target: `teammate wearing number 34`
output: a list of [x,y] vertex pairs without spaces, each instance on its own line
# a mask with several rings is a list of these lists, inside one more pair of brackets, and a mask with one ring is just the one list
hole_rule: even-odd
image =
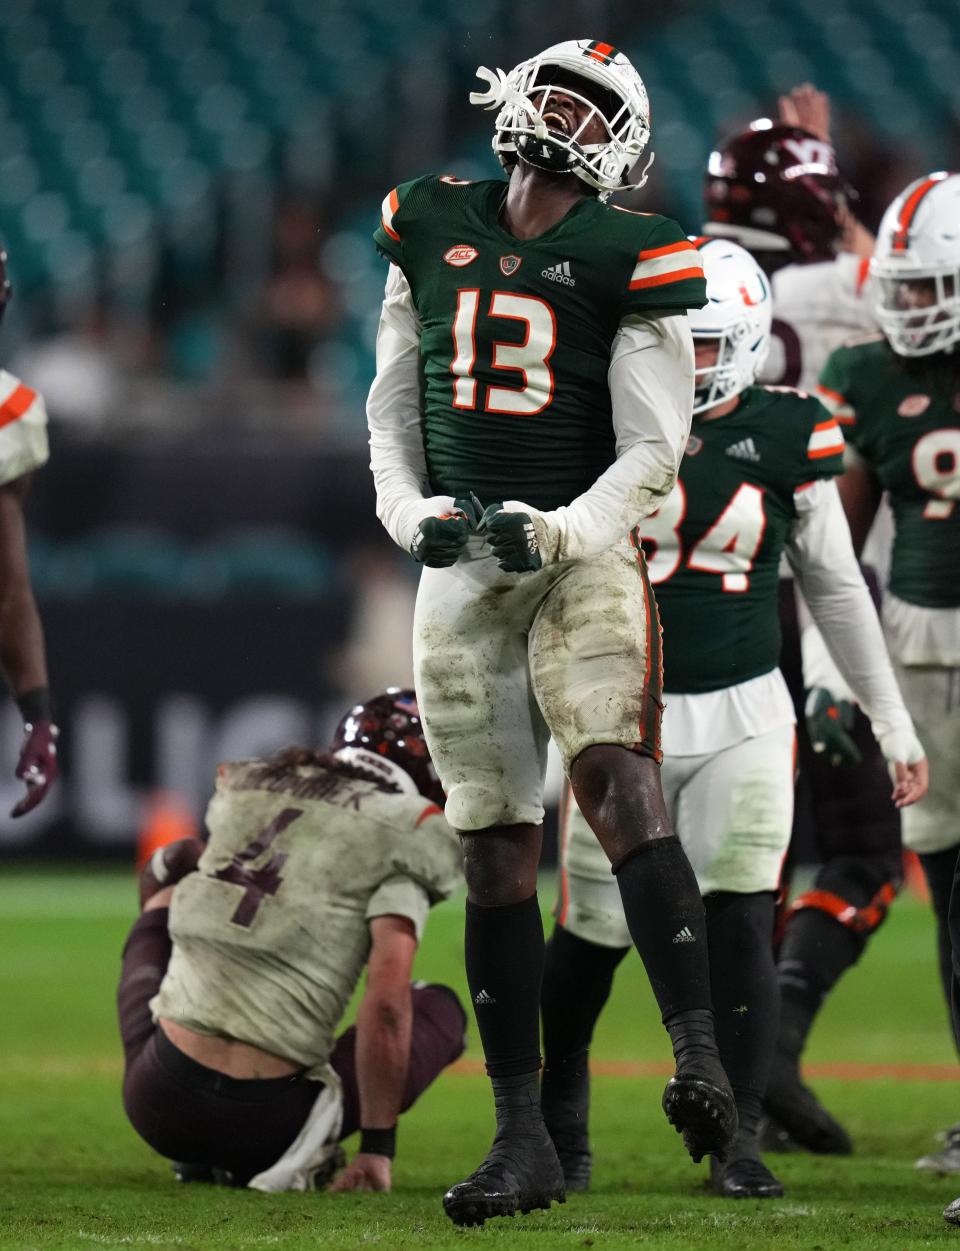
[[566,1193],[560,1164],[539,1112],[539,994],[544,938],[536,896],[547,742],[553,735],[583,811],[614,876],[673,1045],[678,1068],[664,1095],[664,1109],[695,1157],[725,1150],[735,1124],[735,1107],[714,1039],[703,911],[692,870],[664,812],[660,781],[660,631],[646,567],[630,532],[670,495],[690,428],[694,350],[685,312],[706,302],[700,255],[673,221],[606,205],[610,193],[645,181],[631,173],[650,138],[645,86],[630,61],[609,42],[572,39],[504,71],[478,70],[487,88],[470,98],[496,112],[493,146],[509,179],[474,183],[428,176],[402,185],[385,197],[376,243],[390,266],[368,412],[378,513],[391,536],[423,564],[414,627],[415,679],[428,742],[447,797],[446,816],[463,837],[468,894],[465,950],[468,978],[496,1103],[497,1135],[486,1161],[444,1197],[446,1213],[459,1225],[548,1206]]
[[[857,564],[834,478],[843,471],[844,440],[837,423],[815,398],[787,388],[752,385],[766,352],[771,326],[770,282],[752,257],[733,241],[699,239],[710,304],[690,315],[698,364],[693,429],[674,490],[659,510],[638,525],[664,623],[665,693],[663,783],[667,806],[705,898],[713,998],[720,1052],[737,1099],[739,1131],[724,1163],[713,1167],[712,1186],[724,1196],[765,1198],[782,1194],[782,1187],[759,1158],[758,1125],[777,1033],[778,995],[772,943],[775,901],[793,822],[794,707],[778,667],[780,642],[777,601],[779,559],[787,558],[830,650],[868,717],[885,756],[897,773],[893,799],[900,805],[916,802],[926,791],[926,760],[893,675],[876,612]],[[629,938],[619,899],[581,813],[571,804],[561,837],[562,890],[544,985],[545,1110],[569,1180],[583,1189],[589,1178],[589,1145],[586,1134],[586,1048]]]

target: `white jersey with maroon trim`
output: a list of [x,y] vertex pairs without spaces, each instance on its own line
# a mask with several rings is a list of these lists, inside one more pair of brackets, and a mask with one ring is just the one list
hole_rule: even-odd
[[774,313],[769,354],[758,379],[762,383],[791,386],[813,393],[821,371],[830,354],[852,336],[877,329],[871,281],[868,277],[868,259],[842,252],[832,261],[790,265],[775,272],[772,277]]
[[0,486],[11,482],[42,466],[49,458],[46,409],[42,397],[7,371],[0,370]]

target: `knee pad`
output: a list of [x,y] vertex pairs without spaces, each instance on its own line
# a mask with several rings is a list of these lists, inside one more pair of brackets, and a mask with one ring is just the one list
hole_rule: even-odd
[[788,918],[805,909],[812,909],[826,914],[852,934],[866,939],[881,925],[902,884],[902,866],[899,855],[882,854],[877,856],[839,857],[829,862],[818,875],[814,888],[800,895],[792,904],[788,912]]

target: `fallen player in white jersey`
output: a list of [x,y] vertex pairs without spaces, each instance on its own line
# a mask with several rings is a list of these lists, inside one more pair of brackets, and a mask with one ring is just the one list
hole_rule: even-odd
[[[460,882],[460,848],[438,805],[444,801],[424,743],[414,694],[393,689],[353,709],[340,723],[329,753],[291,749],[272,758],[222,765],[207,815],[209,843],[185,839],[159,851],[141,876],[142,912],[126,943],[118,1000],[125,1057],[124,1106],[135,1129],[156,1151],[175,1161],[181,1180],[214,1180],[265,1191],[304,1190],[326,1183],[342,1158],[337,1143],[360,1129],[360,1150],[333,1190],[390,1190],[397,1118],[462,1051],[466,1016],[453,990],[410,983],[413,961],[430,906],[449,896]],[[334,1036],[365,967],[367,980],[355,1027]]]

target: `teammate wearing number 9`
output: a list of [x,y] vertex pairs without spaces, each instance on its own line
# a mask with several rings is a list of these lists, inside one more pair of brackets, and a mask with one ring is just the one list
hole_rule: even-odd
[[[767,348],[772,313],[769,281],[749,253],[730,241],[699,239],[710,301],[705,309],[690,313],[697,363],[693,430],[674,490],[662,507],[637,527],[659,603],[664,633],[665,692],[663,786],[668,810],[697,875],[706,910],[713,998],[721,1056],[736,1096],[740,1129],[726,1162],[712,1167],[712,1185],[722,1196],[763,1198],[781,1195],[782,1187],[760,1158],[757,1129],[777,1032],[778,990],[772,943],[775,901],[792,824],[794,765],[794,709],[779,668],[778,565],[785,553],[830,649],[904,780],[897,783],[898,802],[910,803],[924,794],[927,764],[895,682],[872,601],[858,568],[834,479],[843,470],[843,437],[835,421],[815,398],[787,388],[752,385]],[[588,1184],[586,1048],[629,938],[619,903],[576,805],[570,802],[561,831],[562,887],[543,991],[546,1118],[572,1184]]]
[[[141,913],[126,942],[118,1001],[125,1058],[123,1104],[134,1127],[156,1151],[176,1161],[180,1180],[217,1180],[264,1191],[304,1190],[325,1184],[339,1161],[338,1141],[361,1129],[360,1151],[333,1184],[333,1190],[390,1190],[396,1118],[463,1049],[465,1014],[452,990],[410,983],[411,964],[431,905],[448,896],[461,882],[458,841],[441,814],[442,795],[425,744],[413,692],[391,689],[346,714],[327,753],[293,748],[274,757],[221,765],[206,820],[210,841],[186,839],[160,849],[141,875]],[[365,966],[368,977],[354,1027],[334,1037]]]
[[[960,578],[960,358],[960,174],[935,173],[911,183],[890,205],[881,223],[870,273],[880,288],[877,315],[883,334],[850,343],[830,355],[817,392],[844,428],[853,461],[839,484],[856,546],[862,545],[883,491],[888,494],[896,523],[892,562],[883,604],[884,628],[901,687],[931,758],[932,784],[926,800],[903,814],[903,842],[921,855],[938,918],[941,966],[948,1003],[952,978],[948,910],[960,838]],[[960,1170],[960,1153],[955,1142],[944,1170]],[[960,908],[960,892],[954,891],[955,906]]]
[[443,1197],[446,1213],[461,1226],[546,1206],[565,1197],[563,1174],[539,1107],[539,992],[545,942],[536,894],[547,743],[552,734],[608,869],[612,866],[631,930],[656,994],[678,1065],[662,1104],[695,1158],[724,1150],[735,1124],[735,1105],[714,1041],[703,911],[694,875],[664,812],[659,773],[660,631],[644,562],[628,536],[670,494],[689,431],[693,389],[693,346],[685,313],[706,299],[700,256],[673,221],[606,206],[609,193],[644,182],[630,175],[649,138],[649,112],[644,84],[628,59],[608,42],[571,39],[505,72],[479,69],[486,86],[472,101],[496,111],[493,146],[510,178],[472,183],[427,176],[401,186],[385,198],[376,243],[390,265],[368,411],[378,512],[392,538],[423,564],[414,627],[415,681],[432,755],[447,794],[446,816],[463,837],[468,895],[465,949],[467,975],[496,1104],[497,1135],[484,1163]]

